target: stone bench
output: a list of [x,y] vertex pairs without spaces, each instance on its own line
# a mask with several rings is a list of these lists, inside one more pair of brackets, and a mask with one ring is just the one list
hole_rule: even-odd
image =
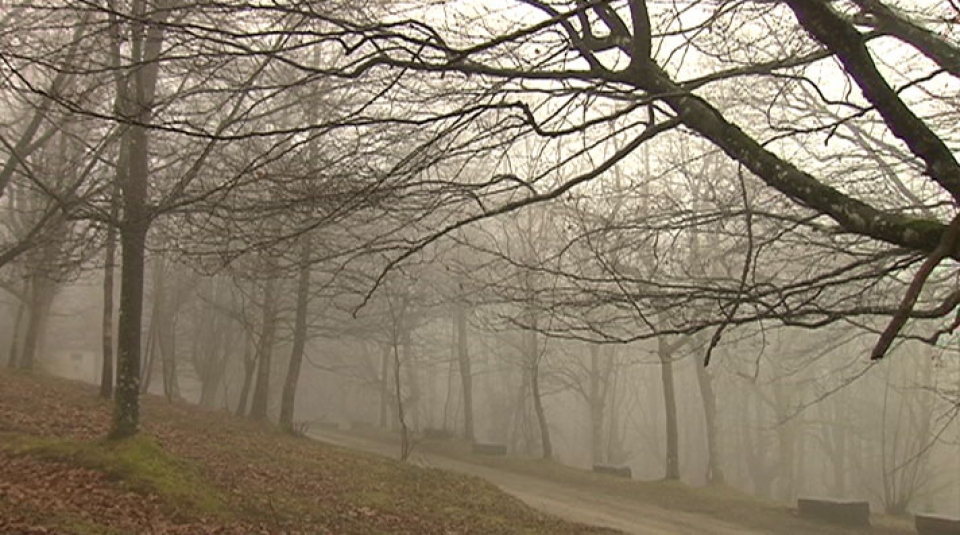
[[482,443],[478,443],[474,442],[472,446],[472,453],[482,455],[505,456],[507,453],[507,448],[505,444]]
[[610,465],[594,464],[592,468],[593,472],[622,478],[631,479],[632,477],[632,469],[628,466],[614,466]]
[[960,518],[952,518],[940,516],[921,514],[915,515],[915,529],[919,535],[960,535]]
[[870,513],[869,501],[849,501],[814,498],[798,498],[798,512],[801,517],[842,525],[861,527],[870,525],[869,517]]

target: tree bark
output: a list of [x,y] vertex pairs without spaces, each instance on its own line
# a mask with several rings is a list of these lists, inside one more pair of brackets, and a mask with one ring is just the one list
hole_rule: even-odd
[[145,250],[148,227],[146,220],[138,221],[134,219],[126,222],[120,230],[120,236],[122,260],[120,300],[118,327],[118,354],[114,417],[109,437],[116,440],[137,434],[139,428],[140,356]]
[[293,420],[295,405],[296,390],[302,364],[307,336],[307,320],[309,301],[311,263],[310,265],[311,247],[309,238],[304,236],[302,245],[297,292],[297,297],[292,349],[282,395],[280,415],[280,426],[289,431],[293,431]]

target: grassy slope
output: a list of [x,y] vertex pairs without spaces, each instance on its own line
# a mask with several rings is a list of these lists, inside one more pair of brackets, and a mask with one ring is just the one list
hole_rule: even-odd
[[415,467],[283,435],[268,426],[254,424],[219,412],[210,412],[149,397],[144,400],[144,432],[137,438],[119,443],[102,442],[109,423],[110,405],[98,399],[92,387],[52,378],[0,371],[0,533],[251,533],[535,533],[554,534],[601,532],[541,515],[482,480]]

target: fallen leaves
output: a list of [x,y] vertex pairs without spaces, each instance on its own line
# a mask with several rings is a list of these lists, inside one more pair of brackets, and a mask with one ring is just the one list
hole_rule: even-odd
[[261,533],[265,534],[380,533],[442,534],[492,533],[582,533],[585,528],[542,516],[484,484],[474,480],[323,446],[313,441],[293,438],[265,425],[148,396],[143,399],[144,433],[155,438],[163,452],[196,467],[205,483],[219,490],[227,502],[229,515],[212,517],[171,507],[170,500],[154,492],[131,489],[126,482],[64,459],[51,461],[3,448],[3,434],[85,441],[97,440],[106,435],[110,423],[111,405],[97,398],[94,387],[55,379],[0,371],[0,534],[94,532],[200,534]]

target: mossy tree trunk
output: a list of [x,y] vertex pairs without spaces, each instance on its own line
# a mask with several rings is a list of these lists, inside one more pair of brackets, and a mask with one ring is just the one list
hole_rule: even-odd
[[[131,65],[125,74],[119,71],[116,78],[119,114],[130,121],[121,140],[121,153],[126,155],[117,169],[117,181],[121,192],[122,216],[119,230],[122,260],[118,334],[117,369],[114,417],[109,437],[116,439],[125,438],[137,433],[139,426],[140,363],[146,241],[151,221],[151,213],[147,204],[149,181],[149,132],[147,127],[152,119],[152,110],[159,71],[159,61],[164,33],[163,20],[151,20],[165,10],[152,10],[143,1],[136,1],[131,6],[128,41]],[[111,20],[114,31],[114,61],[120,65],[120,48],[119,21]]]

